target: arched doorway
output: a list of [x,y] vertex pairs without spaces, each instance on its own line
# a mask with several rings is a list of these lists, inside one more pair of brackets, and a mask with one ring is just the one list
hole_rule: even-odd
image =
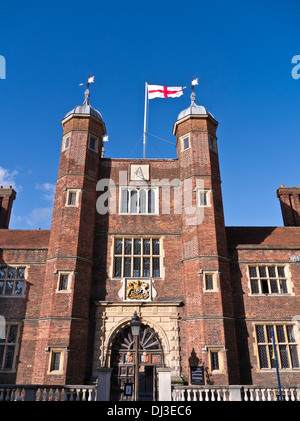
[[[133,400],[133,396],[135,368],[135,342],[131,332],[130,326],[127,326],[119,332],[112,343],[111,354],[111,368],[113,368],[111,386],[111,399],[115,401],[124,400]],[[163,351],[159,337],[153,329],[146,325],[142,324],[140,334],[138,358],[139,364],[139,400],[156,400],[156,367],[163,367]]]

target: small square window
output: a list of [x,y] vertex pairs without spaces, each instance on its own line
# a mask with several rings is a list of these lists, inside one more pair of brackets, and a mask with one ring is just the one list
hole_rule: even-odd
[[202,207],[210,207],[211,205],[211,201],[210,196],[211,198],[211,190],[207,189],[199,189],[198,192],[199,197],[198,195],[199,206]]
[[67,135],[63,137],[62,149],[63,151],[69,148],[70,146],[70,139],[71,139],[70,135]]
[[183,137],[183,150],[185,150],[189,148],[190,146],[190,144],[189,137],[185,137],[184,139]]
[[52,357],[51,367],[51,371],[59,371],[60,367],[61,352],[53,352]]
[[184,151],[190,148],[191,146],[190,137],[190,133],[186,133],[188,134],[185,134],[179,138],[180,146],[181,151]]
[[65,351],[61,349],[57,348],[55,349],[50,349],[49,365],[48,372],[50,374],[62,374],[63,370],[64,354]]
[[74,207],[78,207],[79,197],[79,190],[78,190],[71,189],[67,191],[67,200],[66,205],[69,206]]
[[76,193],[74,192],[70,192],[68,201],[68,205],[70,205],[75,206],[76,202]]
[[210,137],[209,140],[209,146],[212,151],[217,152],[216,140],[214,138]]
[[200,206],[207,206],[207,192],[201,191],[200,193],[199,191]]
[[211,354],[211,369],[212,371],[217,370],[219,370],[219,353],[214,351],[212,351]]
[[97,151],[97,139],[93,137],[90,137],[89,142],[89,149],[94,150],[92,151]]
[[224,348],[220,346],[212,346],[208,345],[206,348],[208,352],[209,360],[209,370],[211,373],[214,372],[223,373],[224,371],[224,359],[223,361],[224,355],[223,357],[224,352]]
[[69,289],[69,285],[70,273],[59,273],[58,286],[58,291],[68,291]]
[[207,290],[211,290],[215,289],[213,287],[213,274],[205,274],[205,289]]
[[209,271],[206,272],[205,271],[203,275],[204,291],[210,291],[215,292],[218,290],[217,287],[217,272]]

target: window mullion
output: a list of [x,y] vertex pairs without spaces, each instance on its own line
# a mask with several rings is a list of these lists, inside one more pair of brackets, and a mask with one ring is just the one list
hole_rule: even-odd
[[121,263],[121,277],[124,277],[124,261],[125,257],[124,259],[124,254],[122,254]]
[[267,360],[267,364],[270,369],[271,367],[270,355],[269,350],[269,343],[268,336],[267,327],[265,324],[263,327],[264,331],[265,343],[266,352]]
[[139,214],[139,197],[140,199],[139,189],[137,188],[135,189],[136,193],[136,212],[134,213]]
[[272,327],[274,335],[274,340],[276,351],[277,356],[277,360],[279,368],[280,369],[282,368],[280,352],[279,346],[279,342],[277,332],[276,324],[273,324]]
[[150,277],[153,277],[153,238],[151,238],[150,241]]
[[131,213],[131,189],[128,189],[128,208],[127,213]]
[[262,294],[262,281],[260,277],[257,279],[259,280],[258,284],[259,288],[259,294]]
[[287,326],[285,325],[284,324],[284,329],[285,341],[287,350],[287,354],[289,366],[291,369],[292,365],[292,359],[290,353],[290,344],[287,330]]

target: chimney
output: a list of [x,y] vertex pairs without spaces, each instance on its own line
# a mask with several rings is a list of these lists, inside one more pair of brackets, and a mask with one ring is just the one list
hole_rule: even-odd
[[284,226],[300,226],[300,187],[286,187],[282,184],[277,190],[276,194],[280,201],[281,209],[283,218]]
[[16,197],[16,193],[14,189],[10,186],[7,188],[3,188],[3,186],[0,186],[0,229],[8,229],[9,225],[12,208],[13,202],[14,201]]

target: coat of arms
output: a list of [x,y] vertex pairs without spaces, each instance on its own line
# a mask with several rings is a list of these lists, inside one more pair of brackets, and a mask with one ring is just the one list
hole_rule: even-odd
[[136,280],[132,280],[130,281],[129,281],[126,287],[126,297],[130,299],[137,300],[145,300],[149,298],[150,294],[149,287],[149,283],[144,281]]

